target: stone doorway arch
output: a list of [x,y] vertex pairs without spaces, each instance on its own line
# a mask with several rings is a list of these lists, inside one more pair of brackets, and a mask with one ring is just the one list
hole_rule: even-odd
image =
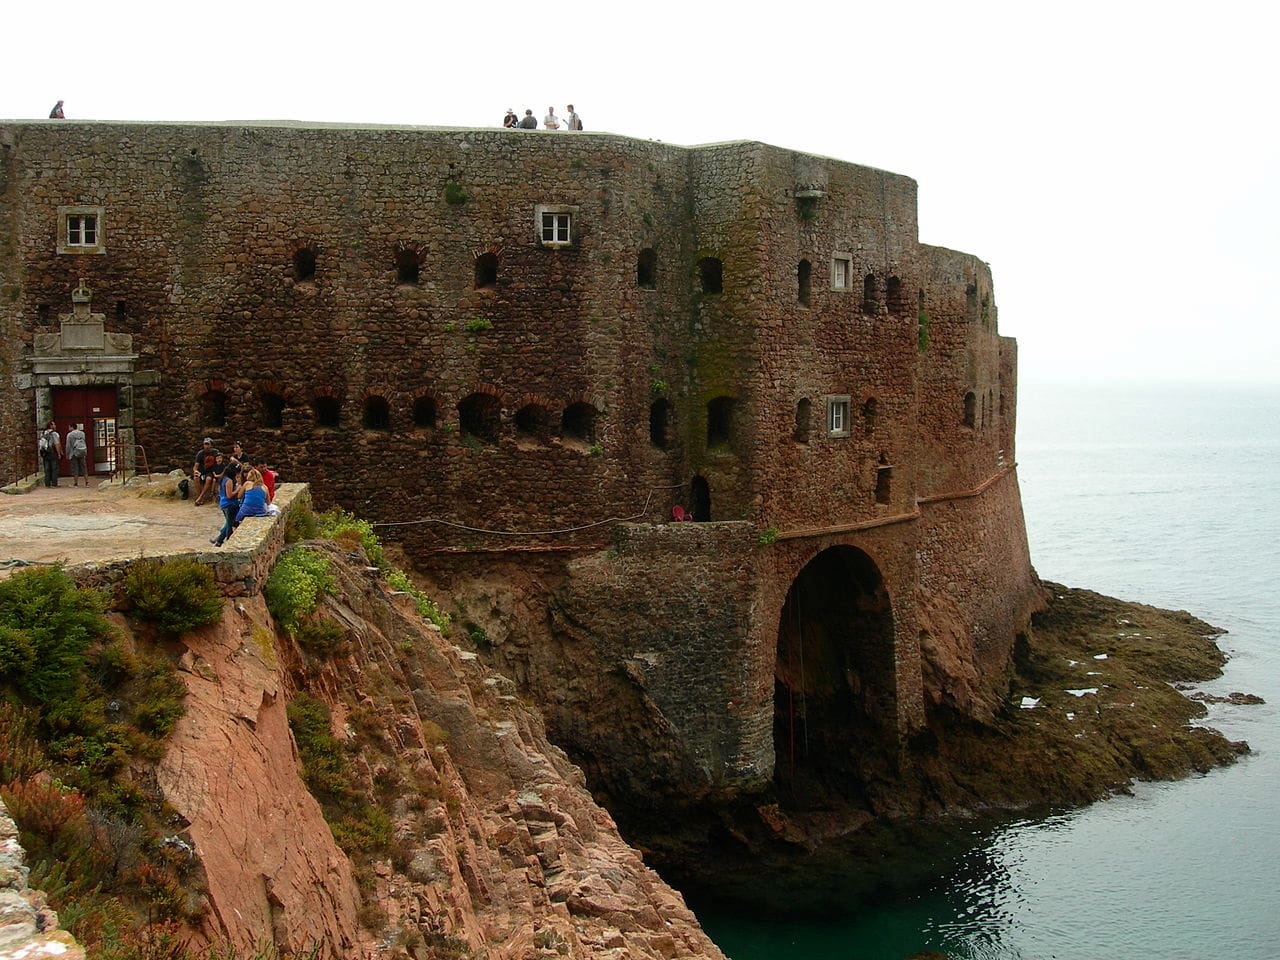
[[847,796],[871,775],[870,767],[892,761],[897,745],[897,690],[894,619],[889,594],[877,565],[867,553],[850,546],[834,546],[821,551],[804,566],[790,585],[779,620],[774,682],[774,715],[775,781],[784,793],[803,803],[806,795],[834,789]]

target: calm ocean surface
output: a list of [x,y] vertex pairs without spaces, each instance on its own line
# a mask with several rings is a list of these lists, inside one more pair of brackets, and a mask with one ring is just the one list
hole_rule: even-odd
[[847,915],[816,924],[701,914],[712,937],[735,960],[896,960],[916,951],[939,950],[965,960],[1277,960],[1280,956],[1280,538],[1280,386],[1070,385],[1024,382],[1020,389],[1018,448],[1019,474],[1033,563],[1043,578],[1195,614],[1231,632],[1219,641],[1232,656],[1223,678],[1205,686],[1211,693],[1250,692],[1266,698],[1265,706],[1214,706],[1207,722],[1234,739],[1247,739],[1255,752],[1231,768],[1171,784],[1137,784],[1132,796],[1115,797],[1081,811],[1012,823],[974,838],[962,851],[939,861],[935,878],[919,890],[851,907]]

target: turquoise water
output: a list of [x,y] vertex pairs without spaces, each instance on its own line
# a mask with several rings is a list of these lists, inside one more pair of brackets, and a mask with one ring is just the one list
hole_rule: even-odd
[[1255,752],[1235,766],[1172,784],[1136,784],[1133,792],[1071,813],[1015,822],[973,837],[960,851],[938,860],[933,878],[918,889],[850,906],[845,914],[820,923],[701,914],[710,934],[733,960],[896,960],[918,950],[939,950],[965,960],[1132,960],[1143,956],[1168,960],[1277,960],[1280,956],[1280,728],[1280,388],[1022,383],[1018,435],[1019,473],[1033,562],[1042,577],[1112,595],[1191,612],[1231,632],[1219,641],[1232,656],[1223,678],[1204,687],[1211,692],[1250,691],[1266,698],[1266,706],[1213,706],[1207,722],[1234,739],[1248,739]]

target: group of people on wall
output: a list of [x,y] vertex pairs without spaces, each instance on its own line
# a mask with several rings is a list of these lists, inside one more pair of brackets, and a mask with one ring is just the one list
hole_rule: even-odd
[[223,514],[224,522],[220,531],[209,543],[221,547],[246,517],[278,515],[280,509],[273,503],[278,475],[269,465],[255,467],[239,442],[233,442],[230,454],[225,454],[214,447],[212,438],[206,437],[196,455],[192,469],[191,484],[197,492],[193,505],[199,506],[216,499]]
[[[553,106],[547,107],[547,113],[543,120],[543,128],[550,130],[557,130],[563,127],[570,131],[580,131],[584,130],[581,119],[577,113],[573,104],[567,104],[567,116],[563,118],[557,117]],[[509,129],[537,129],[538,124],[531,109],[526,109],[523,118],[518,118],[515,111],[509,107],[503,120],[503,127]]]

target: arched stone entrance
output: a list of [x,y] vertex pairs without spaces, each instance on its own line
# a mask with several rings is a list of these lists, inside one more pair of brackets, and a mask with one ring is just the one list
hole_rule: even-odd
[[846,545],[825,549],[806,564],[789,589],[779,621],[774,693],[775,780],[784,791],[796,794],[826,786],[845,792],[869,775],[868,765],[877,766],[896,749],[896,688],[893,615],[889,596],[877,564],[863,551]]

